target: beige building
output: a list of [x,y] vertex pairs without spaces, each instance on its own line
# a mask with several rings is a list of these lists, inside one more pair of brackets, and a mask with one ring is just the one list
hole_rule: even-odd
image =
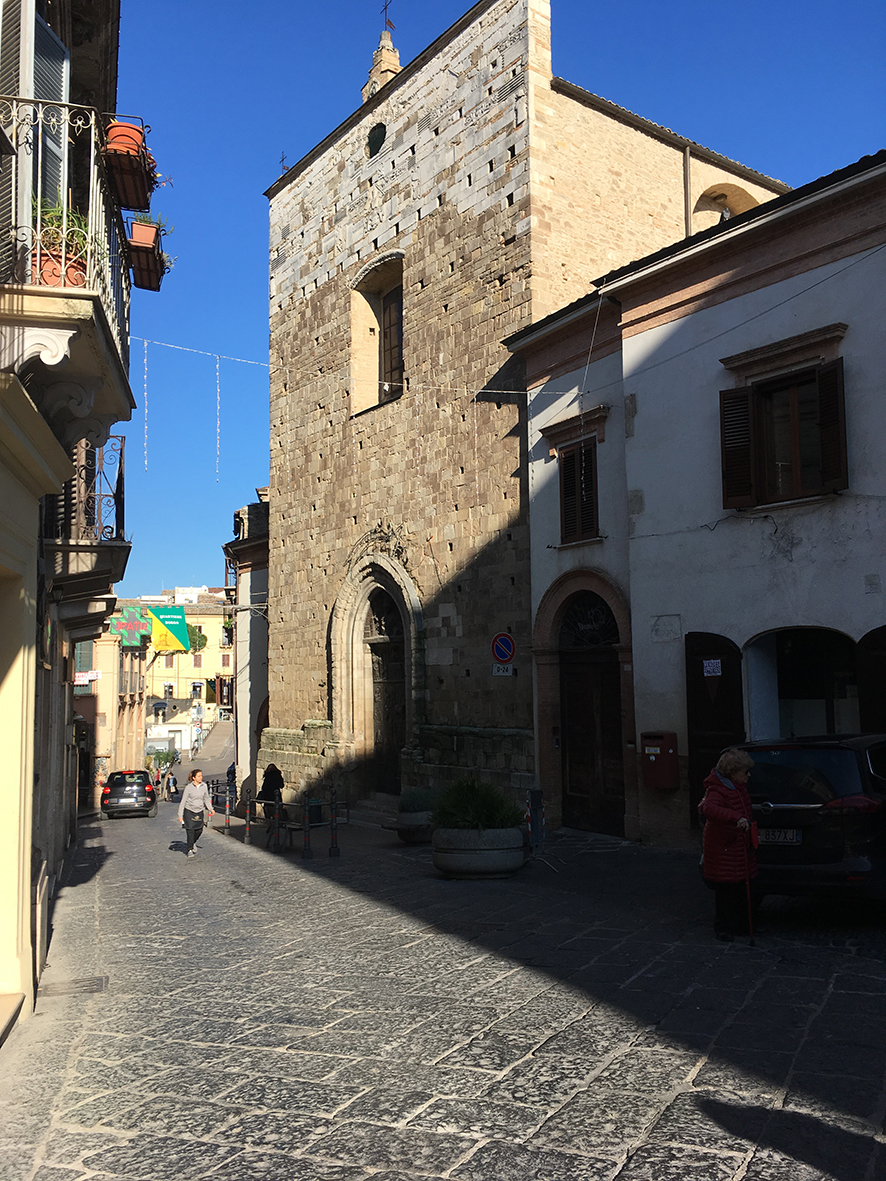
[[552,75],[548,0],[483,0],[403,69],[386,32],[375,55],[360,107],[270,187],[271,464],[269,542],[269,727],[263,734],[260,763],[276,762],[294,789],[336,778],[351,798],[373,794],[389,804],[404,785],[436,785],[473,770],[518,794],[535,782],[524,368],[501,344],[503,338],[585,293],[594,276],[775,196],[786,187]]
[[0,729],[5,759],[0,796],[0,1039],[16,1014],[28,1015],[46,953],[49,906],[76,830],[77,787],[82,761],[82,730],[72,699],[76,645],[98,638],[114,605],[113,586],[123,575],[130,548],[123,526],[123,444],[110,428],[129,418],[135,405],[128,379],[130,275],[124,209],[147,208],[153,171],[144,146],[128,156],[127,167],[144,182],[137,192],[125,190],[112,170],[107,130],[116,101],[119,4],[114,0],[75,0],[49,5],[31,0],[4,0],[0,14],[0,172],[0,656]]

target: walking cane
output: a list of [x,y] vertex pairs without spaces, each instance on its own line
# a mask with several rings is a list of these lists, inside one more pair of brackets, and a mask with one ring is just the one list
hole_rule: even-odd
[[750,946],[755,946],[752,912],[749,866],[748,845],[750,841],[751,830],[749,826],[744,832],[744,846],[746,875],[745,879],[748,915],[748,922],[750,939],[749,940]]

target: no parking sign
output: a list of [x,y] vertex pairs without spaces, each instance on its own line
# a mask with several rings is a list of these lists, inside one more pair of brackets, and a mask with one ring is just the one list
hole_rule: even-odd
[[513,663],[516,652],[516,646],[513,638],[508,632],[501,632],[494,636],[491,645],[491,649],[493,657],[492,676],[513,676]]

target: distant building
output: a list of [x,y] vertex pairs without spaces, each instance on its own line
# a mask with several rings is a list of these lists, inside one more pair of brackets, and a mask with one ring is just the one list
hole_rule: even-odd
[[259,785],[256,770],[262,734],[268,723],[268,631],[267,608],[268,582],[268,488],[260,488],[255,490],[259,500],[240,509],[234,515],[234,539],[223,547],[233,577],[229,590],[234,624],[234,705],[237,781],[240,790],[254,795]]
[[585,293],[593,276],[774,197],[785,186],[551,75],[550,6],[543,0],[482,0],[402,70],[390,37],[383,33],[358,109],[270,187],[271,456],[269,542],[269,723],[258,762],[279,764],[293,790],[335,779],[351,799],[370,795],[391,807],[403,785],[438,786],[466,773],[483,774],[520,798],[536,777],[525,433],[526,397],[522,363],[501,345],[501,339]]

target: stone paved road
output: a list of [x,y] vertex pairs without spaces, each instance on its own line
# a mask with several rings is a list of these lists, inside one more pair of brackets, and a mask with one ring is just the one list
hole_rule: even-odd
[[[53,941],[36,1014],[0,1050],[0,1178],[4,1181],[197,1181],[404,1181],[417,1178],[490,1181],[878,1181],[885,1178],[886,954],[882,912],[856,905],[841,913],[795,904],[768,906],[756,947],[719,944],[710,935],[711,897],[697,880],[693,856],[572,834],[552,838],[545,862],[532,862],[510,881],[457,883],[435,878],[427,849],[407,849],[379,829],[342,828],[340,861],[325,857],[325,834],[313,862],[271,854],[215,833],[204,835],[201,856],[186,861],[173,805],[162,805],[158,819],[134,818],[88,825],[55,911]],[[104,992],[72,992],[104,976]]]

